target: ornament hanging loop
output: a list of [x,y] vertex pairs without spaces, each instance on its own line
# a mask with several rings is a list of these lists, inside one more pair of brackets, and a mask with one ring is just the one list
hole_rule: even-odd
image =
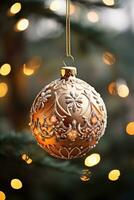
[[70,26],[70,0],[66,0],[66,56],[63,61],[64,66],[68,66],[73,65],[73,64],[75,60],[71,53],[71,41]]
[[65,67],[69,66],[73,66],[75,61],[75,58],[71,55],[67,56],[65,56],[63,62],[63,63]]

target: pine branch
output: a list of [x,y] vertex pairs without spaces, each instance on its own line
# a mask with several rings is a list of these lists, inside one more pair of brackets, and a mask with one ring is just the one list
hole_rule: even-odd
[[[103,48],[107,48],[112,49],[113,44],[110,44],[110,35],[108,34],[103,30],[96,27],[90,26],[86,26],[82,23],[74,21],[71,21],[71,30],[75,32],[76,32],[84,37],[98,46]],[[58,15],[58,14],[52,11],[48,8],[43,8],[38,5],[34,7],[30,8],[31,4],[26,4],[24,8],[24,13],[28,15],[29,13],[30,12],[37,15],[53,19],[60,23],[61,24],[65,27],[66,23],[66,19],[65,16]]]
[[[22,154],[26,154],[33,160],[32,164],[36,166],[47,167],[55,169],[61,172],[62,172],[74,175],[79,176],[82,174],[83,167],[85,168],[85,167],[81,165],[83,164],[83,159],[72,160],[64,160],[56,159],[50,156],[42,149],[37,145],[37,143],[31,133],[18,133],[12,132],[8,133],[4,132],[5,133],[0,133],[0,155],[7,157],[14,157],[18,159],[21,159]],[[133,168],[132,162],[133,152],[133,141],[129,141],[129,143],[125,138],[125,142],[121,138],[115,141],[113,140],[110,144],[111,139],[107,140],[107,144],[109,140],[109,145],[107,145],[103,142],[101,140],[101,149],[98,149],[98,152],[102,152],[100,153],[103,154],[103,163],[94,168],[95,169],[96,169],[94,173],[99,177],[100,175],[100,170],[102,176],[106,175],[109,170],[113,167],[114,168],[115,167],[124,170],[128,170],[128,166],[129,166],[129,170],[130,172]],[[114,153],[113,154],[110,152],[116,152],[116,157]],[[121,145],[121,149],[119,149],[119,145]],[[127,149],[127,153],[126,155],[125,149]],[[105,165],[105,170],[104,167],[104,163]]]
[[[107,32],[103,30],[94,26],[89,25],[87,26],[83,24],[83,23],[79,21],[77,22],[72,20],[71,23],[71,30],[75,32],[76,32],[84,37],[98,46],[102,48],[107,48],[112,50],[112,44],[110,44],[110,35],[106,33]],[[24,17],[29,16],[29,14],[33,14],[36,15],[53,19],[60,23],[65,27],[65,23],[66,21],[65,16],[63,16],[59,15],[48,8],[45,3],[44,0],[23,0],[22,3],[23,8],[19,14],[18,12],[18,14],[14,20],[16,21],[21,17],[19,16]],[[78,0],[72,0],[74,3],[79,2],[79,4],[86,5],[90,7],[96,5],[104,5],[104,6],[106,5],[101,2],[103,1],[96,1]],[[12,3],[11,1],[4,1],[4,3],[0,6],[7,7],[3,9],[5,10],[8,10]],[[4,25],[3,20],[0,19],[1,28],[1,32],[4,32],[5,28],[5,23]],[[7,23],[11,23],[10,19]],[[7,28],[11,26],[11,24],[8,25]],[[118,4],[115,4],[115,8],[116,6]],[[119,2],[121,1],[117,1],[115,2]]]
[[[74,3],[79,3],[79,4],[89,8],[96,6],[97,7],[108,7],[106,4],[104,4],[102,0],[93,0],[95,1],[87,0],[70,0]],[[28,2],[33,3],[39,3],[43,2],[44,4],[44,0],[22,0],[22,2],[27,3],[25,2],[30,3]],[[118,8],[120,5],[122,0],[120,1],[121,0],[116,0],[115,4],[109,7],[113,8]]]
[[[88,8],[91,8],[95,6],[96,7],[109,7],[107,5],[102,2],[102,0],[91,1],[87,0],[71,0],[72,2],[81,4],[82,5]],[[119,7],[121,2],[118,0],[117,0],[114,5],[110,6],[110,8],[118,8]]]
[[71,163],[71,161],[66,161],[50,157],[47,153],[38,146],[33,136],[29,133],[19,133],[11,132],[9,133],[1,133],[0,136],[0,155],[9,156],[13,156],[19,158],[21,158],[21,155],[24,153],[28,154],[32,159],[33,160],[33,164],[42,166],[43,167],[47,166],[63,172],[79,175],[81,174],[82,168],[76,165]]

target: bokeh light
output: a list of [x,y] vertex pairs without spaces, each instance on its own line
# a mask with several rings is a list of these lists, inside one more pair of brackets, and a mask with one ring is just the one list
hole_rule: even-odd
[[31,58],[26,64],[27,67],[34,69],[38,69],[40,66],[42,62],[41,58],[37,56],[35,56]]
[[15,3],[10,7],[9,12],[13,15],[18,14],[16,13],[20,12],[21,8],[21,3],[17,2]]
[[127,134],[132,135],[134,135],[134,121],[130,122],[129,122],[126,127],[126,130]]
[[[66,12],[66,5],[65,1],[61,0],[53,0],[51,3],[49,9],[50,7],[50,11],[51,10],[58,13],[59,14],[65,14]],[[74,14],[76,10],[76,6],[74,4],[70,3],[70,15],[73,15]]]
[[123,98],[127,97],[129,94],[129,90],[128,86],[124,84],[121,84],[117,86],[117,91],[119,96]]
[[82,176],[81,174],[80,179],[85,182],[90,180],[89,176],[83,175]]
[[52,11],[56,11],[62,9],[61,4],[59,0],[55,0],[51,2],[50,7],[50,8]]
[[22,156],[22,160],[26,160],[30,157],[26,155],[28,154],[22,154],[21,158]]
[[17,31],[23,31],[27,29],[29,25],[29,20],[25,18],[20,19],[16,24],[15,27],[16,32]]
[[27,164],[31,164],[32,163],[32,159],[26,154],[23,154],[22,156],[22,160],[24,160]]
[[90,22],[95,23],[99,21],[99,17],[97,13],[98,12],[93,11],[89,11],[87,14],[87,17]]
[[112,95],[116,95],[117,91],[117,89],[116,82],[111,82],[110,84],[109,82],[108,88],[108,92]]
[[37,71],[40,66],[41,66],[42,62],[41,58],[37,56],[35,56],[33,57],[23,65],[23,72],[26,76],[30,76],[34,74],[35,72],[36,71]]
[[116,60],[115,56],[111,53],[109,52],[104,52],[102,58],[102,59],[104,63],[104,64],[108,65],[112,65],[115,64]]
[[28,68],[25,63],[23,66],[23,72],[26,76],[30,76],[34,74],[34,69],[32,68]]
[[10,64],[6,63],[2,65],[0,69],[0,74],[4,76],[8,75],[10,73],[11,69],[11,68]]
[[22,186],[22,182],[18,179],[12,179],[11,182],[11,186],[12,188],[18,190],[16,189],[21,189],[23,185]]
[[72,4],[70,4],[70,15],[73,15],[76,11],[76,6]]
[[113,6],[115,4],[115,0],[103,0],[103,3],[108,6]]
[[0,200],[5,200],[6,198],[6,196],[4,192],[2,191],[0,191]]
[[30,157],[26,162],[27,164],[31,164],[32,163],[32,159]]
[[100,162],[100,158],[101,159],[99,154],[95,153],[92,154],[85,159],[85,164],[86,166],[91,167],[96,165]]
[[82,173],[80,177],[81,181],[86,182],[90,180],[91,171],[90,173],[89,169],[84,169],[83,168]]
[[7,94],[8,90],[8,86],[5,82],[1,82],[0,85],[0,97],[3,97]]
[[117,169],[113,169],[115,170],[111,170],[108,175],[108,179],[112,181],[115,181],[119,179],[120,175],[120,171]]

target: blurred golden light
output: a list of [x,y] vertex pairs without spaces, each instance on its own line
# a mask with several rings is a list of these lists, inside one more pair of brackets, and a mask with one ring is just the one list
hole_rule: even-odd
[[130,135],[134,135],[134,120],[133,122],[129,122],[126,127],[126,132]]
[[81,174],[80,179],[85,182],[90,180],[89,176],[83,175],[82,176]]
[[18,3],[14,3],[10,8],[9,12],[13,15],[18,14],[16,13],[20,12],[21,8],[21,3],[17,2]]
[[30,76],[34,74],[34,69],[32,68],[28,68],[25,63],[23,66],[23,72],[26,76]]
[[104,52],[102,57],[104,64],[108,65],[112,65],[116,62],[116,58],[115,57],[112,53],[108,52]]
[[74,14],[76,10],[76,6],[72,4],[70,4],[70,15],[73,15]]
[[53,11],[56,11],[60,9],[61,7],[61,2],[59,0],[56,0],[52,1],[50,5],[50,9]]
[[23,160],[26,161],[27,164],[31,164],[32,163],[32,159],[30,158],[29,157],[27,154],[23,154],[22,157]]
[[10,64],[6,63],[2,65],[0,69],[0,74],[4,76],[8,75],[10,73],[11,69],[11,68]]
[[6,196],[4,192],[2,191],[0,191],[0,200],[5,200],[6,198]]
[[90,173],[89,169],[84,169],[83,168],[82,173],[80,177],[81,180],[85,182],[90,180],[90,176],[91,172]]
[[1,82],[0,85],[0,97],[3,97],[7,94],[8,90],[8,86],[5,82]]
[[41,63],[42,62],[40,57],[36,56],[32,57],[26,64],[26,66],[29,68],[31,68],[34,69],[32,68],[36,69],[40,67]]
[[27,160],[29,157],[25,154],[22,155],[22,160]]
[[32,163],[32,159],[30,157],[26,162],[27,164],[31,164]]
[[29,25],[29,20],[25,18],[20,19],[16,24],[15,27],[16,32],[17,31],[23,31],[27,29]]
[[100,161],[100,155],[96,153],[94,153],[92,154],[85,159],[85,165],[89,167],[91,167],[97,165]]
[[127,97],[129,94],[129,90],[128,86],[124,84],[120,84],[117,88],[118,95],[123,98]]
[[103,0],[103,3],[108,6],[113,6],[115,4],[115,0]]
[[42,61],[40,57],[36,56],[35,56],[31,58],[28,62],[23,65],[23,73],[28,76],[31,76],[41,65]]
[[95,23],[99,21],[99,17],[97,13],[94,11],[90,11],[87,13],[87,17],[90,22]]
[[[62,2],[60,1],[62,0],[53,0],[51,3],[49,8],[51,9],[49,10],[55,11],[53,12],[59,11],[64,9],[63,6]],[[75,4],[74,6],[71,2],[70,4],[70,15],[73,15],[75,13],[76,9]]]
[[117,91],[117,89],[116,82],[111,82],[108,86],[108,91],[111,95],[115,95]]
[[112,170],[111,170],[108,175],[108,179],[112,181],[115,181],[119,179],[120,175],[120,171],[116,169]]
[[21,189],[23,185],[22,186],[22,182],[18,179],[12,179],[11,182],[11,187],[14,189]]

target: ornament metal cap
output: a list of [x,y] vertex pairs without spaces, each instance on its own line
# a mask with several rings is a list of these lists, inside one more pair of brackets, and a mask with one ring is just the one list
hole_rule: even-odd
[[64,67],[62,67],[60,71],[61,77],[64,78],[68,78],[68,77],[77,75],[77,71],[76,67],[68,66]]

